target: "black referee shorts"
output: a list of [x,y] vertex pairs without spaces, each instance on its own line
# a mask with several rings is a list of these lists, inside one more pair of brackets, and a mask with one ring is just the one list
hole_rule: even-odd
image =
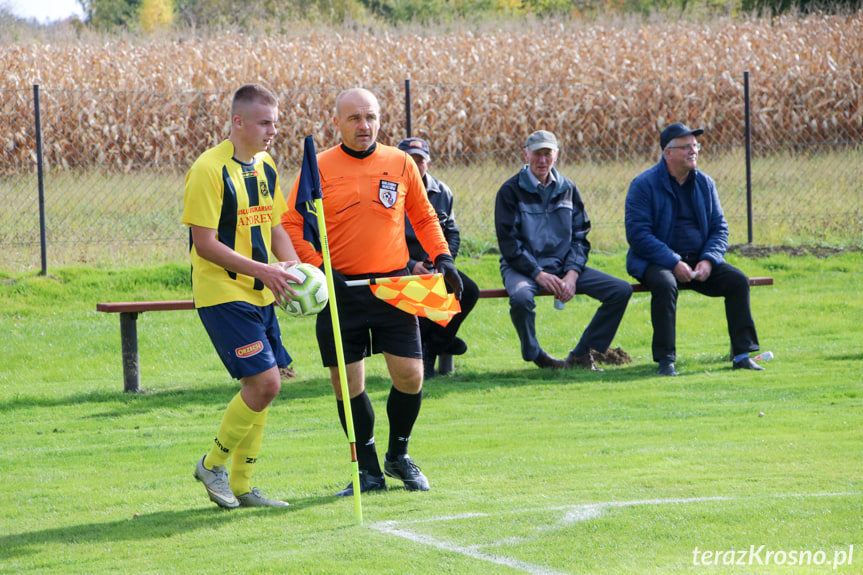
[[[422,358],[421,341],[417,318],[377,298],[368,285],[348,287],[343,280],[362,279],[407,275],[407,269],[382,274],[372,274],[360,276],[345,276],[334,272],[334,284],[345,364],[350,364],[376,353],[386,352],[399,357]],[[322,362],[325,367],[334,367],[338,365],[330,307],[331,302],[317,316],[316,331]]]

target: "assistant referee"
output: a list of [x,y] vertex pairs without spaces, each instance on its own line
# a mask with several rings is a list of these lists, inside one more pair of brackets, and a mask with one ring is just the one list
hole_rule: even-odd
[[[408,249],[405,239],[405,217],[407,213],[421,243],[458,298],[463,286],[416,166],[406,152],[376,142],[380,121],[380,106],[374,93],[355,87],[338,95],[333,121],[341,136],[342,143],[318,155],[324,210],[351,405],[355,430],[361,492],[387,489],[383,474],[403,481],[406,489],[428,491],[430,482],[408,454],[408,443],[421,406],[423,375],[421,341],[416,317],[377,299],[368,288],[347,288],[344,279],[408,275]],[[383,353],[392,382],[387,404],[390,434],[382,473],[376,450],[374,434],[375,413],[365,389],[365,358],[375,353]],[[323,364],[329,368],[342,428],[347,430],[330,309],[317,315],[317,337]],[[281,219],[302,261],[321,266],[323,257],[303,237],[303,218],[294,208],[299,179],[296,180],[288,200],[289,209]],[[353,496],[352,483],[335,495]]]

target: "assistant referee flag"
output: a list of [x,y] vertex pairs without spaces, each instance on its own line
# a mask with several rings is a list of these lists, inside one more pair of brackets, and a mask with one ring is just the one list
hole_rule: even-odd
[[375,296],[379,299],[407,313],[421,317],[425,317],[444,327],[448,325],[452,318],[461,311],[460,304],[453,294],[447,293],[445,283],[441,273],[375,278],[363,280],[350,280],[346,282],[348,286],[368,285]]

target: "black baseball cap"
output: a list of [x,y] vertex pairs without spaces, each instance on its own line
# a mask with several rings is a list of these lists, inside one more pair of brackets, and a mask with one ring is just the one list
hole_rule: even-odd
[[666,127],[660,134],[660,146],[663,151],[671,140],[689,135],[700,136],[705,131],[702,129],[691,129],[679,122],[676,122]]
[[426,159],[430,159],[430,149],[428,143],[424,140],[420,138],[407,138],[400,142],[397,147],[401,150],[413,155],[418,155]]

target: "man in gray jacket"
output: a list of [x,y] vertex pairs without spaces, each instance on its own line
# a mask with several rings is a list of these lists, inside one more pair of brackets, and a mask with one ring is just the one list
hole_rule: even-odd
[[744,273],[724,260],[728,242],[728,227],[713,179],[695,168],[701,147],[695,138],[703,133],[703,129],[691,129],[679,122],[668,126],[660,133],[661,159],[656,165],[643,172],[632,181],[625,202],[625,226],[629,250],[627,256],[627,271],[651,290],[651,317],[653,328],[652,354],[660,375],[676,377],[676,307],[679,284],[689,284],[694,291],[712,297],[724,297],[726,318],[732,347],[734,369],[763,370],[748,356],[760,348],[750,308],[749,281]]
[[[536,131],[528,137],[523,153],[527,163],[517,174],[506,181],[498,191],[495,206],[495,228],[501,254],[500,263],[502,278],[510,299],[510,315],[520,340],[522,357],[542,368],[563,369],[578,367],[598,371],[591,349],[605,354],[613,340],[632,293],[631,287],[627,282],[586,266],[591,245],[586,239],[591,225],[580,194],[574,183],[553,168],[560,152],[555,134],[547,131]],[[549,293],[565,305],[577,291],[600,301],[601,305],[576,345],[564,360],[556,359],[543,350],[538,343],[535,324],[535,297],[541,290]]]

